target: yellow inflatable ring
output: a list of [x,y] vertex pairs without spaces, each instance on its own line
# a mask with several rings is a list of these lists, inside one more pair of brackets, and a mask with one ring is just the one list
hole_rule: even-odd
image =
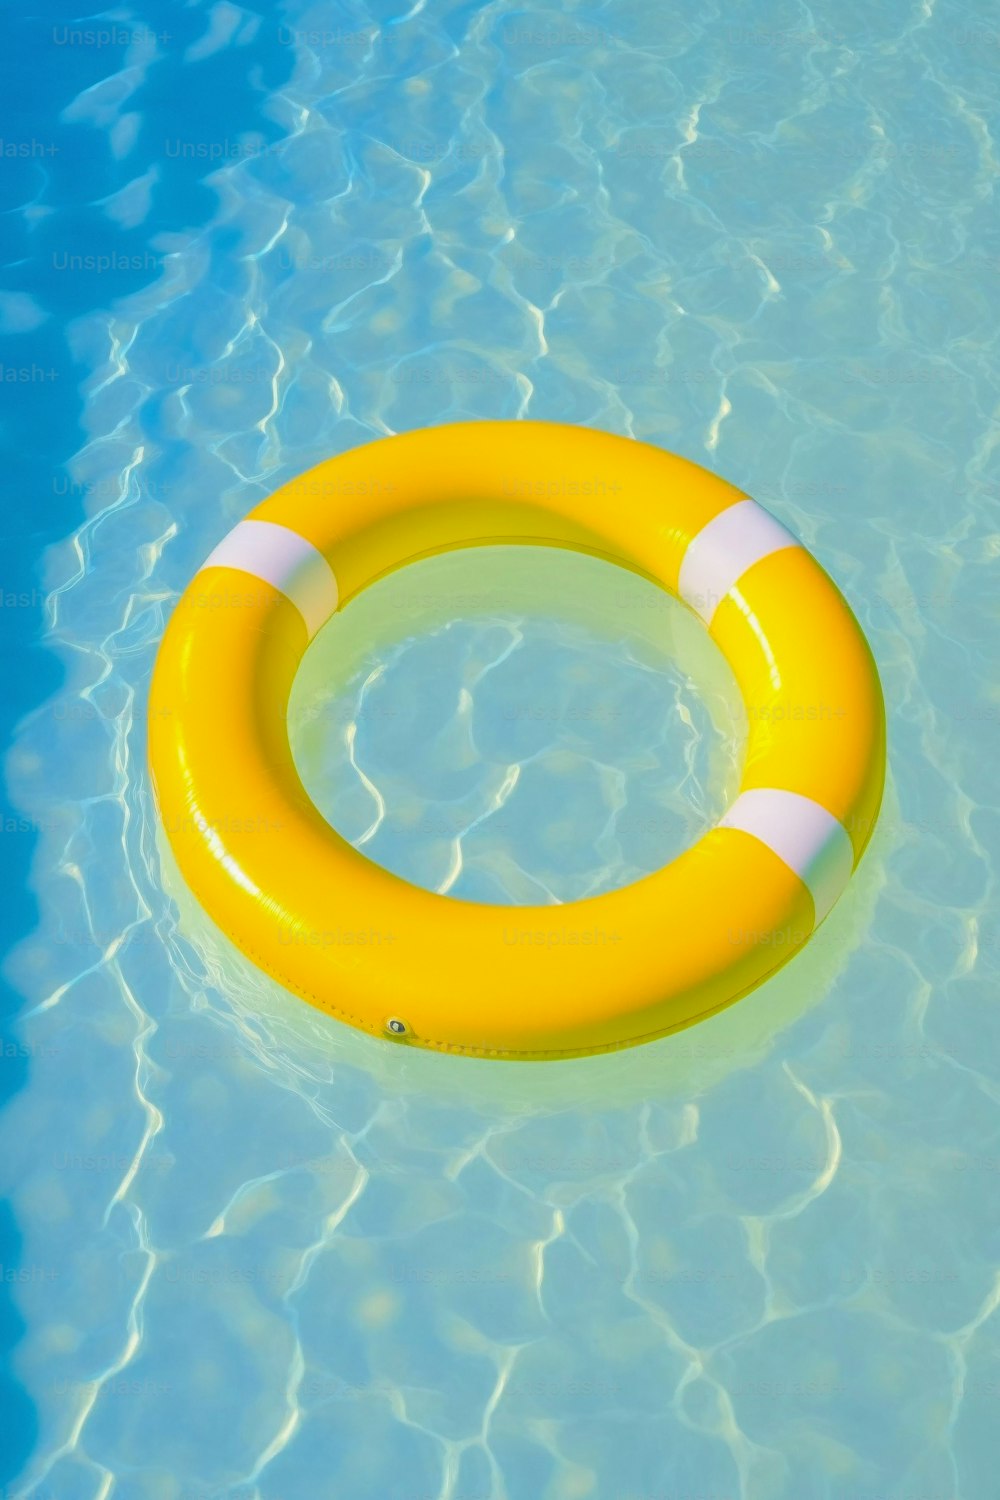
[[[800,948],[833,906],[862,853],[879,811],[885,768],[884,710],[877,671],[862,632],[836,586],[792,534],[760,506],[711,472],[652,446],[591,430],[537,422],[475,422],[432,428],[378,441],[325,462],[282,488],[224,537],[179,600],[158,653],[150,702],[150,762],[157,805],[181,871],[208,914],[259,967],[313,1005],[365,1031],[439,1050],[495,1058],[562,1058],[637,1044],[697,1022],[747,993]],[[635,571],[682,598],[701,616],[733,669],[749,714],[749,738],[741,791],[720,822],[671,864],[629,886],[571,904],[527,908],[468,903],[415,887],[364,857],[327,825],[301,785],[289,747],[285,718],[292,681],[309,641],[340,605],[389,571],[448,548],[525,543],[580,549]]]

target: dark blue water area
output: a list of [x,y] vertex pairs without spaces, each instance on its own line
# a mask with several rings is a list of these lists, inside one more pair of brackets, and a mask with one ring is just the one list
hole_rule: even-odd
[[[20,718],[58,689],[63,675],[57,656],[45,645],[40,559],[46,547],[73,531],[82,517],[81,494],[69,481],[65,465],[84,442],[79,385],[87,372],[72,358],[67,326],[155,279],[155,237],[201,224],[215,212],[216,193],[204,180],[213,167],[203,158],[166,152],[164,132],[182,123],[185,141],[225,141],[251,129],[268,143],[283,132],[261,113],[261,102],[289,75],[291,49],[274,45],[280,12],[246,44],[191,61],[184,53],[207,29],[205,10],[149,3],[127,21],[81,17],[79,7],[49,1],[21,17],[5,9],[0,56],[0,439],[3,477],[0,635],[4,688],[0,703],[5,754]],[[24,1331],[13,1294],[21,1266],[21,1238],[8,1202],[0,1205],[0,1482],[5,1487],[29,1459],[38,1433],[35,1410],[13,1371],[13,1354]],[[123,32],[144,30],[156,38],[156,54],[125,106],[141,118],[127,161],[115,159],[107,131],[90,122],[61,118],[71,102],[123,69],[127,44]],[[4,951],[37,926],[37,908],[28,879],[37,834],[29,819],[8,803],[5,785],[2,847]],[[4,982],[0,986],[0,1108],[25,1084],[32,1060],[18,1038],[17,1016],[24,999]],[[126,228],[108,215],[101,201],[154,166],[159,170],[148,212],[135,228]]]

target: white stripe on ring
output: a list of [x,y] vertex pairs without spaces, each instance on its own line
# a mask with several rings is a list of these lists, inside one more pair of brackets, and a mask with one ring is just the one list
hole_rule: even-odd
[[747,499],[735,503],[718,514],[702,528],[689,543],[681,564],[678,593],[709,626],[718,606],[729,594],[752,565],[774,552],[801,545],[791,532],[755,501]]
[[199,571],[216,566],[232,568],[249,574],[271,585],[285,595],[301,614],[311,640],[337,609],[338,589],[335,574],[323,554],[299,534],[282,525],[266,521],[245,520],[238,523],[215,548]]
[[753,836],[766,845],[801,878],[812,896],[815,909],[815,925],[819,926],[834,905],[850,879],[854,863],[853,844],[843,824],[813,799],[790,791],[775,789],[753,789],[740,793],[717,826],[738,829]]

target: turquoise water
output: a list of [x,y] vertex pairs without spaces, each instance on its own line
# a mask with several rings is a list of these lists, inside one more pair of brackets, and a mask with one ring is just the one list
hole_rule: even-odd
[[[681,17],[649,4],[528,13],[507,5],[240,8],[224,1],[176,13],[135,10],[128,42],[56,44],[87,76],[50,85],[62,121],[85,133],[88,212],[128,243],[129,268],[51,264],[51,287],[0,301],[8,332],[64,326],[79,382],[77,413],[52,419],[52,447],[75,446],[65,482],[78,516],[42,558],[47,650],[65,677],[19,724],[6,767],[16,804],[36,835],[30,879],[39,921],[9,959],[28,1074],[0,1122],[4,1175],[20,1234],[18,1279],[7,1287],[25,1328],[12,1360],[36,1426],[10,1494],[71,1500],[313,1500],[995,1500],[1000,1373],[1000,1082],[998,1021],[996,594],[1000,473],[996,457],[997,87],[1000,27],[985,4],[713,8]],[[253,973],[193,910],[157,837],[145,767],[144,703],[158,640],[177,594],[222,533],[279,484],[319,460],[389,432],[477,416],[572,421],[659,443],[719,471],[791,525],[842,585],[874,646],[890,712],[891,783],[879,832],[849,893],[804,955],[738,1007],[682,1036],[609,1058],[519,1069],[388,1048],[327,1022]],[[565,900],[631,880],[698,837],[735,789],[744,729],[726,672],[680,607],[590,561],[505,553],[426,562],[352,605],[311,648],[291,709],[295,754],[319,806],[365,852],[430,887],[477,900]],[[51,168],[38,168],[17,211],[35,232],[64,221],[62,251],[77,244]]]

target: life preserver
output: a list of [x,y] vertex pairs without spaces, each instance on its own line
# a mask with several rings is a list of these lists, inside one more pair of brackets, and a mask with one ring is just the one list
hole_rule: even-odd
[[[794,536],[758,504],[707,470],[646,444],[586,429],[538,422],[476,422],[433,428],[378,441],[329,460],[283,487],[224,537],[181,596],[158,653],[150,701],[150,762],[158,808],[182,873],[209,915],[256,964],[313,1005],[365,1031],[444,1051],[504,1058],[557,1058],[627,1046],[689,1025],[746,994],[801,947],[837,900],[866,844],[878,814],[885,773],[884,709],[877,671],[862,632],[837,587]],[[749,737],[741,790],[719,823],[674,862],[629,886],[581,901],[542,907],[503,907],[459,901],[415,887],[362,856],[327,824],[303,789],[289,749],[285,715],[293,677],[309,642],[337,608],[390,570],[447,548],[527,543],[582,549],[643,575],[682,598],[701,616],[734,672],[749,714]]]

